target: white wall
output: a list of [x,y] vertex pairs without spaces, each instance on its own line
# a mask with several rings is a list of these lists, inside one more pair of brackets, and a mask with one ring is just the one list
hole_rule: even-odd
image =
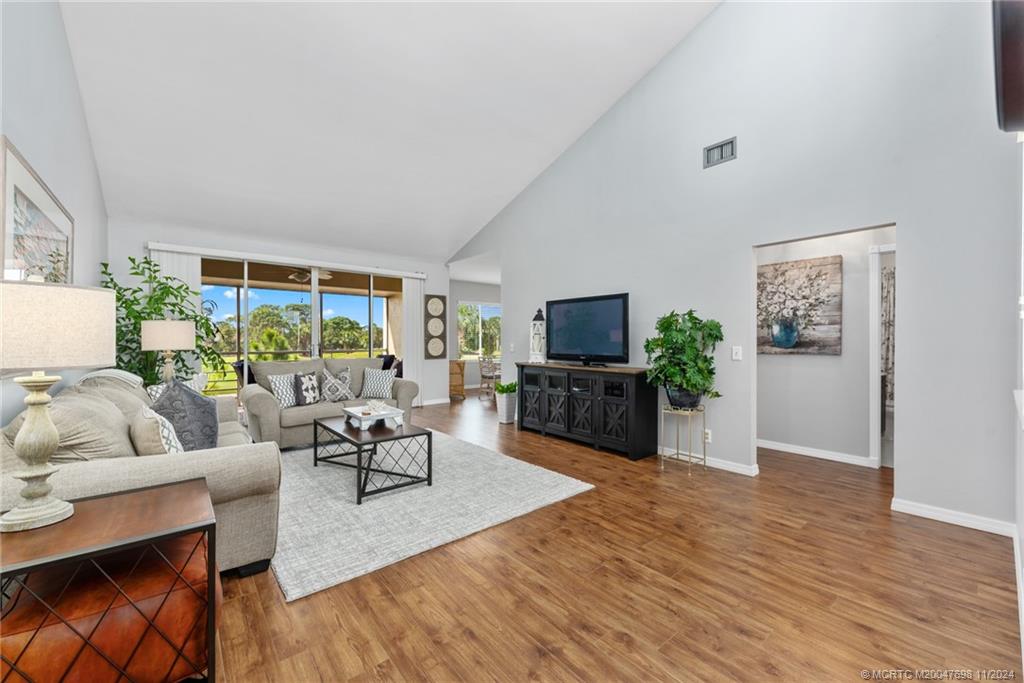
[[[99,282],[98,263],[106,258],[107,238],[107,215],[86,121],[59,7],[56,3],[1,3],[2,23],[0,43],[2,51],[2,109],[0,128],[71,214],[74,220],[73,271],[75,283],[93,285]],[[24,392],[6,378],[0,384],[0,423],[6,423],[23,408]],[[70,382],[82,373],[64,372],[65,380]]]
[[[460,302],[473,303],[486,303],[501,304],[501,287],[497,285],[452,279],[450,283],[448,328],[449,332],[448,357],[454,360],[459,359],[457,319],[457,307]],[[464,382],[466,387],[478,386],[480,382],[480,372],[479,361],[466,361]]]
[[841,356],[757,354],[757,438],[778,443],[830,451],[867,460],[869,456],[869,348],[868,249],[871,245],[896,243],[896,228],[890,227],[758,248],[756,252],[757,265],[836,255],[842,255],[842,341]]
[[[506,359],[526,358],[530,314],[547,299],[620,291],[631,292],[631,360],[642,363],[642,344],[659,314],[691,307],[724,323],[726,338],[717,355],[721,398],[710,403],[711,455],[746,466],[755,463],[753,246],[892,222],[899,230],[900,266],[897,319],[900,415],[895,494],[899,498],[999,520],[1013,520],[1013,410],[1009,397],[1015,385],[1016,289],[1021,187],[1020,149],[995,123],[990,6],[983,4],[873,3],[725,3],[503,211],[455,259],[484,250],[500,250]],[[738,135],[738,160],[705,170],[700,165],[702,146]],[[729,346],[743,345],[745,361],[729,361]],[[957,429],[945,420],[951,401],[957,406]]]
[[[381,254],[344,249],[344,235],[338,235],[334,245],[305,243],[296,236],[289,235],[278,241],[247,237],[243,228],[233,230],[227,226],[218,228],[186,226],[163,222],[120,217],[111,217],[109,228],[109,253],[112,272],[123,277],[127,271],[128,256],[142,257],[145,253],[145,245],[151,241],[183,245],[307,259],[357,266],[372,266],[396,270],[426,273],[424,292],[428,294],[445,294],[450,290],[447,269],[443,264]],[[419,392],[423,401],[448,400],[448,377],[447,360],[423,360],[423,381]],[[403,330],[403,335],[422,335],[422,331]],[[422,305],[422,301],[414,304],[403,297],[403,305]]]

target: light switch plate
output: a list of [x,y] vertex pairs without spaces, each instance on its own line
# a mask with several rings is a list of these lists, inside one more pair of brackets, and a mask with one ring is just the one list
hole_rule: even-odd
[[743,356],[742,353],[742,346],[732,346],[731,353],[731,359],[734,361],[741,361]]

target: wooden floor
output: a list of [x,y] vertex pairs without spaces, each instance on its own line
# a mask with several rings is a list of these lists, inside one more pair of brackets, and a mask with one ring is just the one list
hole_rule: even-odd
[[659,474],[655,457],[637,462],[496,424],[493,408],[472,397],[465,402],[416,410],[414,422],[595,484],[594,490],[287,605],[271,571],[247,579],[225,578],[219,654],[222,681],[498,680],[638,681],[647,680],[861,680],[861,669],[1012,669],[1022,676],[1011,539],[891,512],[892,473],[763,450],[759,454],[760,476],[755,478],[715,470],[687,472],[681,465]]

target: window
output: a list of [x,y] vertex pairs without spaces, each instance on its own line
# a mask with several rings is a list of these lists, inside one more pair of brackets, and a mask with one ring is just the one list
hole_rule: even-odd
[[501,305],[460,302],[458,306],[458,341],[460,356],[462,360],[476,360],[482,355],[500,357],[501,353]]

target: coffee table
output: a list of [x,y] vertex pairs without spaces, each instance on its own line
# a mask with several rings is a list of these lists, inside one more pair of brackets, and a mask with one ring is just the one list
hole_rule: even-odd
[[407,424],[395,427],[379,424],[375,424],[365,429],[349,423],[346,417],[314,419],[314,466],[324,463],[356,469],[356,500],[358,505],[366,497],[422,483],[432,486],[432,434],[430,430]]

